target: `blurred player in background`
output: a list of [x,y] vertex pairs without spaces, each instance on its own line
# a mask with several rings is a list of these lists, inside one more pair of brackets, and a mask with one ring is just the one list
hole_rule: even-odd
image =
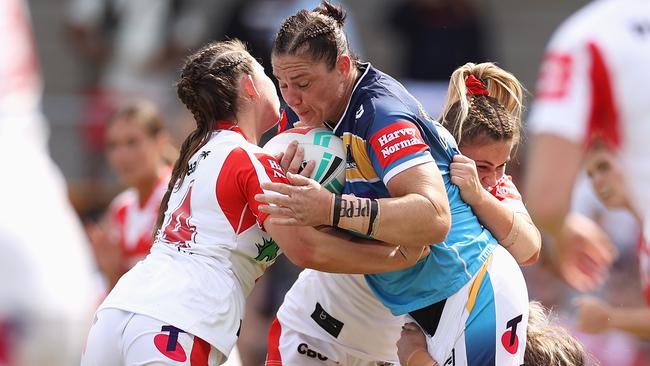
[[557,31],[548,45],[529,122],[533,136],[527,164],[528,170],[526,195],[529,209],[536,223],[547,236],[553,249],[549,253],[566,281],[579,290],[591,290],[604,281],[608,267],[615,258],[614,251],[605,234],[595,223],[579,215],[567,214],[571,199],[572,188],[587,146],[596,139],[602,140],[621,162],[630,195],[630,200],[639,214],[646,243],[650,235],[650,164],[646,161],[650,153],[650,94],[644,91],[650,83],[650,72],[647,67],[650,62],[650,7],[645,0],[598,0],[588,5],[569,18]]
[[86,226],[98,265],[105,277],[109,291],[113,287],[119,278],[138,261],[147,255],[152,244],[153,232],[158,213],[171,173],[171,168],[177,157],[177,152],[171,144],[161,117],[155,105],[149,102],[139,101],[125,106],[112,117],[107,126],[107,155],[108,161],[122,183],[129,188],[117,196],[112,202],[103,223],[99,225],[91,223]]
[[[521,135],[522,88],[514,76],[491,63],[474,64],[469,63],[455,70],[451,77],[447,99],[440,119],[442,124],[454,135],[462,154],[455,155],[450,166],[451,181],[459,187],[461,196],[471,207],[481,221],[520,264],[532,264],[537,260],[541,246],[541,238],[539,232],[532,223],[519,193],[510,176],[505,174],[506,165],[510,160],[512,151],[520,141]],[[419,327],[413,327],[414,323],[409,323],[403,328],[402,337],[398,342],[401,365],[419,364],[432,358],[421,346],[424,335]],[[415,336],[412,332],[419,332],[422,336]],[[506,115],[502,110],[507,111],[511,116]]]
[[27,3],[20,0],[2,0],[0,4],[0,43],[5,50],[0,53],[0,165],[7,168],[0,182],[0,293],[0,365],[23,366],[54,365],[68,366],[78,364],[84,336],[100,294],[93,268],[92,257],[81,225],[68,200],[64,178],[49,156],[47,124],[40,108],[42,83],[32,35]]
[[[263,185],[289,197],[267,196],[262,198],[280,206],[261,206],[261,210],[277,214],[271,221],[291,225],[331,225],[354,232],[358,235],[415,247],[425,245],[430,246],[432,254],[406,270],[367,276],[334,275],[316,271],[304,271],[285,298],[270,332],[267,365],[318,365],[325,364],[374,365],[397,362],[396,340],[407,313],[428,333],[429,351],[442,362],[455,352],[457,364],[464,360],[519,365],[523,360],[528,301],[523,275],[512,257],[480,223],[451,180],[449,172],[452,159],[458,152],[454,138],[440,125],[428,117],[417,100],[395,80],[367,63],[358,61],[351,51],[343,29],[345,17],[343,10],[324,1],[313,11],[303,10],[285,20],[277,33],[272,56],[273,69],[284,99],[303,124],[310,126],[326,125],[342,138],[347,152],[345,194],[334,196],[308,178],[292,175],[288,178],[295,186],[273,184]],[[285,154],[282,163],[294,170],[291,154]],[[510,117],[502,106],[499,117]],[[509,226],[501,235],[508,238]],[[500,346],[503,334],[508,341]],[[507,220],[514,220],[509,210]],[[457,343],[463,347],[452,350]]]
[[[591,333],[599,333],[611,330],[619,330],[650,341],[650,307],[616,307],[594,297],[582,297],[575,302],[578,308],[577,318],[579,330]],[[640,218],[630,200],[624,177],[625,173],[615,155],[604,144],[597,141],[591,145],[585,157],[585,168],[599,199],[609,209],[626,209],[633,213],[634,217]],[[639,268],[643,293],[646,303],[650,306],[650,248],[647,242],[641,237],[638,248]]]

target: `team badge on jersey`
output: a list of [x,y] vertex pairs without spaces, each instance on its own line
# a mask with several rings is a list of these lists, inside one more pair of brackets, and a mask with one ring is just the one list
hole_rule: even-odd
[[275,260],[278,254],[279,248],[277,244],[273,239],[269,238],[268,240],[262,236],[263,242],[262,244],[254,243],[258,250],[258,254],[255,258],[256,261],[260,261],[271,262]]

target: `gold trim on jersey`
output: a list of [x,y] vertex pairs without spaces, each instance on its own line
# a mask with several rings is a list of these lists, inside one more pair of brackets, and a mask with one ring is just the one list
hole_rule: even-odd
[[366,145],[366,141],[360,137],[346,131],[343,135],[343,142],[346,153],[346,180],[350,182],[378,182],[380,180],[373,168],[369,157],[367,153]]
[[480,269],[478,274],[477,274],[475,279],[471,286],[469,291],[468,300],[466,304],[467,313],[471,313],[475,305],[478,293],[478,292],[485,277],[488,268],[492,260],[492,256],[490,256],[484,263]]

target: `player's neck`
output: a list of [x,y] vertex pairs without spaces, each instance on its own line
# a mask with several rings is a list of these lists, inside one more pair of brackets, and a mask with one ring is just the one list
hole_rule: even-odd
[[342,117],[351,98],[356,84],[358,79],[361,75],[359,70],[355,63],[354,63],[348,78],[346,79],[344,87],[345,88],[344,97],[340,99],[338,104],[336,108],[336,121],[329,121],[332,125],[336,125]]

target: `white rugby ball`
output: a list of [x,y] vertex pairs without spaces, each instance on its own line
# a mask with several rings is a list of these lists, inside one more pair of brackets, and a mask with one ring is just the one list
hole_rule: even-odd
[[316,164],[314,171],[310,178],[314,179],[331,192],[338,194],[342,192],[345,182],[345,153],[342,140],[331,132],[331,130],[321,127],[297,127],[286,131],[277,135],[268,141],[263,147],[269,154],[274,155],[285,152],[289,144],[293,141],[298,141],[300,147],[304,149],[305,156],[302,165],[304,167],[308,160],[314,160]]

